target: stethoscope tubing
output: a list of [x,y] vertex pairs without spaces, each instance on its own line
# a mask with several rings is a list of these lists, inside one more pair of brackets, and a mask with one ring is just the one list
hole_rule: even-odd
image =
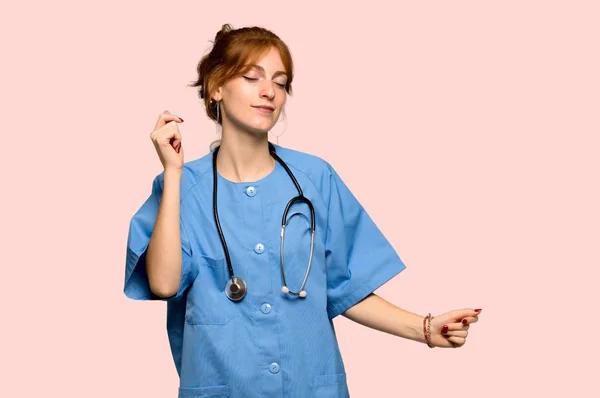
[[[300,185],[287,165],[277,154],[273,145],[269,142],[269,152],[284,168],[298,191],[298,195],[290,200],[286,206],[282,216],[282,227],[280,235],[281,239],[280,248],[280,255],[283,283],[282,292],[305,297],[306,297],[306,292],[304,288],[306,284],[311,267],[313,255],[316,223],[314,206],[310,200],[304,196]],[[309,258],[306,272],[301,286],[298,291],[290,291],[288,287],[285,275],[284,252],[284,245],[285,229],[287,225],[287,216],[290,208],[296,202],[303,202],[309,207],[311,215],[311,242]],[[224,251],[229,273],[230,279],[226,288],[231,286],[235,286],[235,291],[227,292],[230,299],[237,301],[244,297],[246,289],[246,285],[242,278],[235,277],[229,252],[219,219],[217,204],[217,187],[218,183],[216,161],[220,145],[213,150],[212,165],[213,163],[213,211],[215,222]],[[239,294],[239,290],[244,290],[240,293]]]

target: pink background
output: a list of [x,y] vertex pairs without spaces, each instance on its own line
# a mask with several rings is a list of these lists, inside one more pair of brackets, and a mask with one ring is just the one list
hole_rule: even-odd
[[598,323],[599,211],[600,8],[595,1],[413,2],[318,2],[305,3],[228,1],[110,2],[3,2],[1,8],[2,74],[2,284],[1,397],[175,397],[178,384],[165,329],[165,303],[132,302],[122,294],[128,221],[150,192],[152,179],[162,168],[148,135],[164,108],[186,119],[180,127],[187,162],[207,153],[209,143],[217,137],[194,89],[185,86],[196,78],[195,66],[224,22],[235,26],[260,25],[275,31],[290,46],[296,66],[295,92],[287,104],[288,127],[279,144],[318,155],[332,163],[396,248],[409,268],[377,292],[401,308],[424,315],[466,307],[483,309],[479,323],[472,325],[466,345],[459,349],[434,349],[360,326],[343,317],[335,319],[352,397],[410,397],[597,396]]

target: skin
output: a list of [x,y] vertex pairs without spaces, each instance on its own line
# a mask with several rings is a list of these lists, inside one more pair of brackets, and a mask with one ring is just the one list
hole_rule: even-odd
[[[285,106],[287,93],[284,88],[287,78],[282,61],[276,49],[271,49],[257,64],[257,68],[227,82],[213,93],[211,98],[219,102],[223,130],[220,150],[217,159],[217,170],[223,177],[236,182],[245,182],[258,180],[273,170],[275,161],[268,152],[268,133],[277,121]],[[409,312],[373,293],[342,314],[346,318],[370,328],[404,338],[424,343],[423,322],[424,316]],[[151,137],[166,171],[165,184],[172,185],[173,202],[177,202],[176,192],[183,164],[183,150],[177,124],[182,122],[181,118],[166,111],[160,116]],[[452,310],[433,317],[430,327],[431,342],[434,347],[453,348],[462,347],[466,342],[470,325],[478,322],[481,311],[470,308]],[[161,290],[162,295],[173,294],[177,286],[180,268],[175,267],[170,270],[171,285]],[[174,236],[178,237],[178,212],[174,212],[169,228],[162,239],[166,241]],[[163,280],[168,280],[167,276],[160,274],[158,265],[152,276],[156,286]],[[258,105],[271,105],[275,110],[271,113],[262,113],[252,107]],[[172,244],[174,258],[179,249],[179,239]]]

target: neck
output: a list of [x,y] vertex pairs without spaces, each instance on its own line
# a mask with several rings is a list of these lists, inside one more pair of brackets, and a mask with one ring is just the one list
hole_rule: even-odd
[[249,132],[234,131],[223,126],[223,131],[222,138],[217,159],[217,169],[223,178],[235,182],[250,182],[259,180],[269,174],[273,169],[275,165],[275,159],[270,155],[268,145],[268,134],[257,134]]

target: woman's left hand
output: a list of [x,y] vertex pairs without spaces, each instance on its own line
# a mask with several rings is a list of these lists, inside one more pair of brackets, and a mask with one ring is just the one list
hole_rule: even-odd
[[481,310],[465,309],[452,311],[433,317],[430,327],[431,339],[432,346],[446,348],[457,348],[463,346],[466,342],[470,325],[477,322]]

